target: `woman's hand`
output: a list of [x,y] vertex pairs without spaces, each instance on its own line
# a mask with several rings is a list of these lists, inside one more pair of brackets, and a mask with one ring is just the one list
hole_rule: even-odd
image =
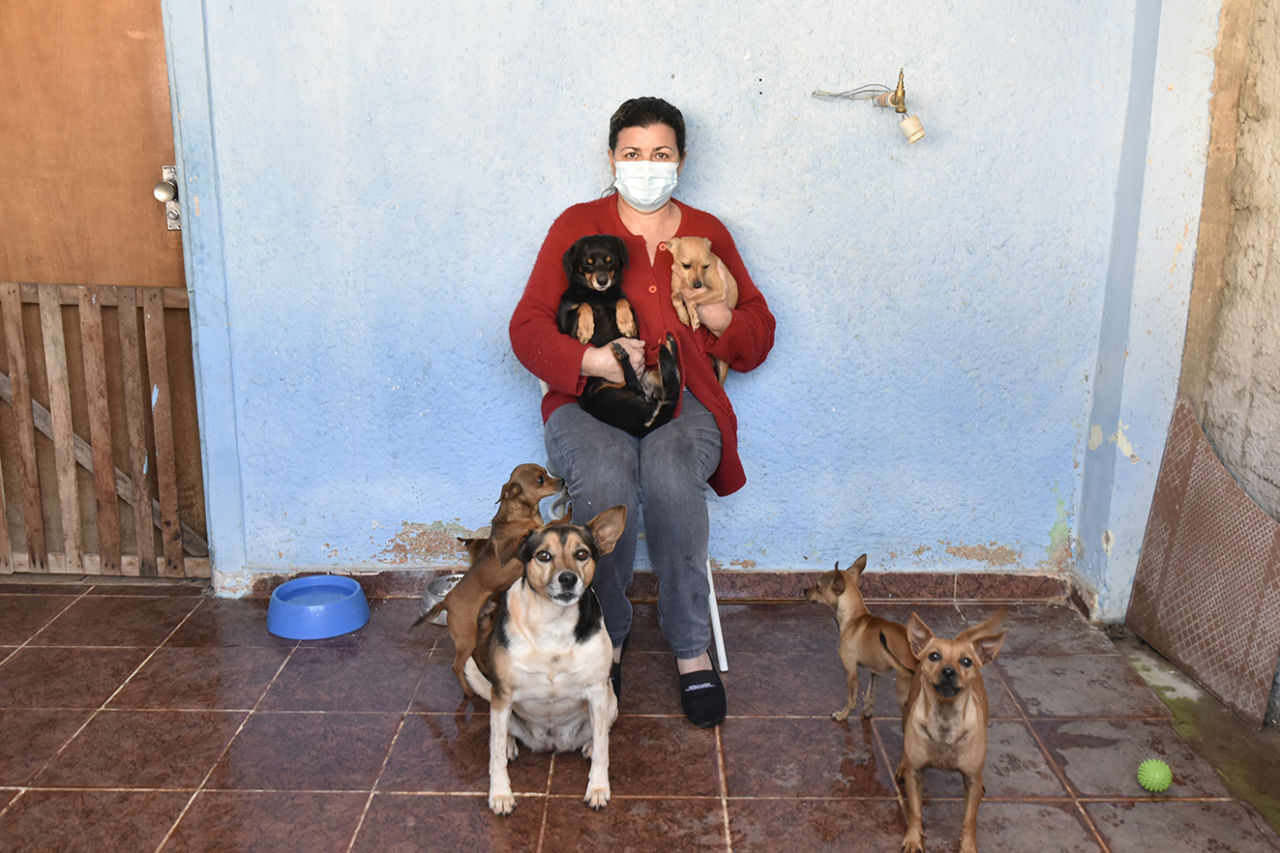
[[638,374],[643,372],[644,366],[645,345],[643,341],[635,338],[619,338],[609,344],[599,347],[588,348],[584,353],[579,373],[584,376],[601,378],[609,382],[624,382],[624,377],[622,369],[612,350],[613,343],[619,345],[626,353],[633,369]]

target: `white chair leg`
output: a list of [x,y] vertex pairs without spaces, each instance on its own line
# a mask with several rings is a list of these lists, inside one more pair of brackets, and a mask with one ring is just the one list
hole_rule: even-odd
[[721,672],[727,672],[728,668],[725,646],[714,584],[710,559],[708,558],[706,565],[706,569],[709,588],[709,606],[712,630],[715,643],[718,663]]

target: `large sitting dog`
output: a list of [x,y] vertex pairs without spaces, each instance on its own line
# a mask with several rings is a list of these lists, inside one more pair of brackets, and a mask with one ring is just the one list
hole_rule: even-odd
[[585,800],[592,809],[601,809],[610,801],[608,734],[617,714],[617,700],[608,682],[613,647],[604,627],[602,610],[590,586],[598,558],[612,551],[626,524],[626,507],[619,505],[603,511],[584,526],[556,521],[530,533],[517,551],[525,573],[499,597],[488,650],[490,677],[486,678],[473,659],[467,661],[465,674],[474,691],[490,702],[489,808],[497,815],[508,815],[516,806],[506,765],[518,754],[517,740],[533,751],[581,751],[591,762]]
[[640,437],[671,420],[678,402],[681,384],[678,347],[674,336],[669,334],[659,350],[657,367],[637,374],[623,349],[613,341],[621,337],[638,338],[639,330],[631,305],[622,294],[622,270],[627,264],[627,254],[624,242],[614,235],[598,234],[581,238],[571,245],[562,258],[568,283],[558,307],[557,324],[559,330],[585,344],[598,347],[610,345],[624,375],[623,383],[610,383],[598,377],[589,378],[578,401],[582,408],[601,421]]

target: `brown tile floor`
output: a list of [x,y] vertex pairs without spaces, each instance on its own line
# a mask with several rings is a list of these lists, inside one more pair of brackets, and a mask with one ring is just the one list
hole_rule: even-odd
[[[878,689],[875,719],[835,723],[828,715],[842,704],[842,671],[834,652],[835,628],[826,610],[809,604],[725,605],[722,609],[730,654],[728,721],[718,730],[695,730],[678,713],[674,668],[659,636],[653,605],[641,605],[625,665],[622,711],[611,738],[613,802],[598,814],[581,803],[587,767],[581,756],[522,754],[511,768],[519,807],[503,820],[487,812],[487,721],[483,709],[463,704],[450,670],[451,644],[443,627],[406,631],[418,608],[414,599],[374,600],[372,621],[356,634],[301,644],[272,637],[265,630],[265,602],[214,600],[197,587],[0,584],[0,851],[229,851],[564,850],[897,851],[903,814],[892,774],[901,740],[891,686]],[[1169,710],[1103,634],[1066,607],[1013,605],[1004,651],[986,675],[993,716],[979,838],[983,851],[1280,851],[1280,841],[1254,808],[1229,794],[1219,776],[1174,730]],[[930,850],[954,850],[963,791],[958,775],[927,771],[925,818]],[[920,603],[914,608],[941,634],[982,619],[989,607]],[[1175,784],[1165,795],[1147,795],[1135,782],[1134,767],[1147,756],[1161,756],[1173,766]],[[912,607],[898,603],[875,607],[879,614],[904,621]]]

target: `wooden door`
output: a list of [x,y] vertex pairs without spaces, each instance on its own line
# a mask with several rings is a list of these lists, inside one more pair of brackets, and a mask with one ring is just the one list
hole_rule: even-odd
[[181,231],[167,229],[164,206],[151,194],[164,166],[175,163],[160,0],[1,0],[0,7],[0,361],[0,479],[0,571],[208,575],[190,331],[182,259]]

